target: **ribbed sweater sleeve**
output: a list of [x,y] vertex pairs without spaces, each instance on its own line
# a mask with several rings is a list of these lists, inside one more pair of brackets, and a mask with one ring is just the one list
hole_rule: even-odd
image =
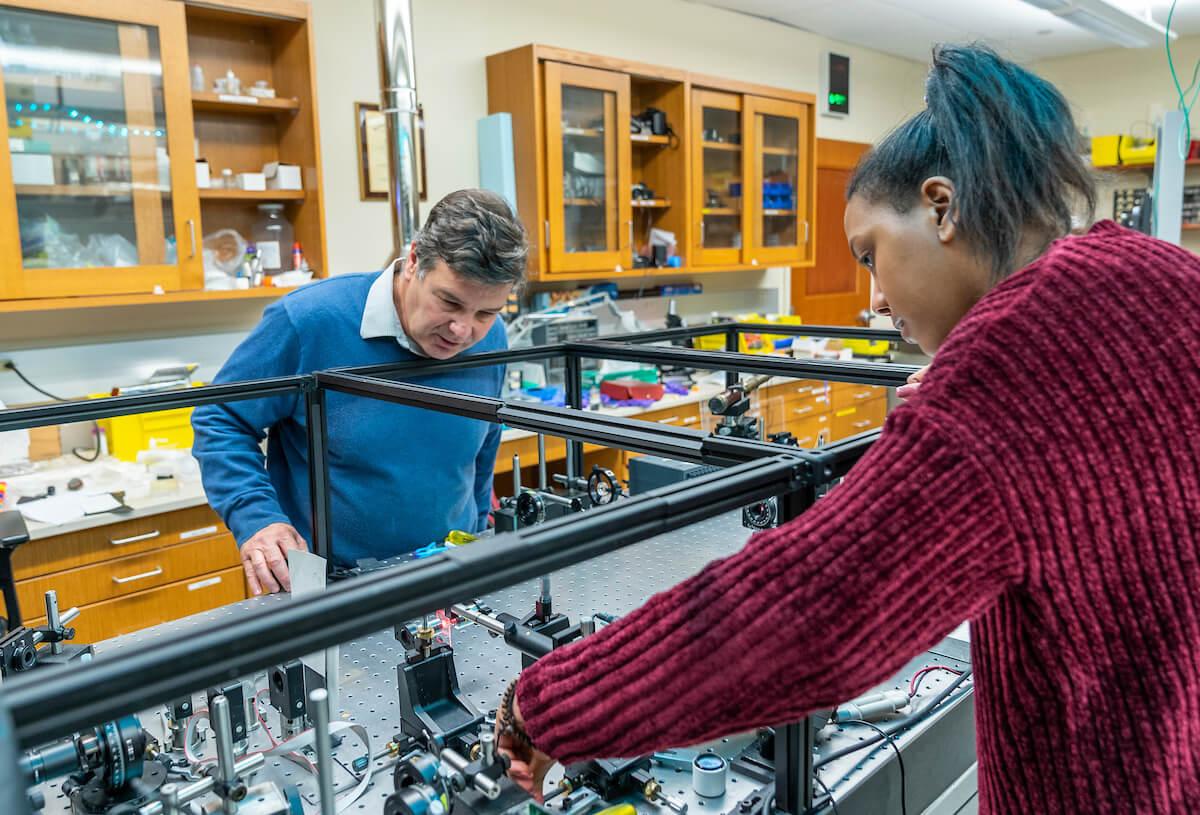
[[763,726],[781,724],[854,697],[894,674],[915,653],[927,649],[1022,578],[1026,561],[989,476],[985,455],[949,415],[919,403],[901,407],[890,417],[880,440],[837,488],[798,518],[780,528],[755,535],[739,553],[718,561],[586,640],[557,650],[523,673],[516,699],[534,745],[560,762],[644,754]]

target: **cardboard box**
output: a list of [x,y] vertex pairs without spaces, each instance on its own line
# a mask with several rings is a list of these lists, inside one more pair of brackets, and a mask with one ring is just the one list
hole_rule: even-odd
[[55,181],[53,156],[43,154],[18,153],[11,153],[13,180],[14,185],[54,185]]
[[263,165],[263,174],[266,178],[267,189],[278,190],[303,190],[301,172],[299,166],[276,162],[271,162]]
[[207,161],[201,160],[195,163],[196,169],[196,184],[199,189],[207,189],[211,187],[211,173],[210,166]]
[[238,173],[236,177],[238,189],[249,191],[265,191],[267,188],[264,173]]

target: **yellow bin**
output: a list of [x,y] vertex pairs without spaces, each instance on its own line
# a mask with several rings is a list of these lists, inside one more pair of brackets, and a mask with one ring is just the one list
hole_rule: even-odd
[[[100,420],[99,424],[107,436],[109,453],[123,461],[136,462],[137,455],[141,450],[169,449],[186,449],[192,447],[194,439],[191,423],[192,407],[187,407],[121,416]],[[95,394],[89,398],[105,398],[108,394]]]

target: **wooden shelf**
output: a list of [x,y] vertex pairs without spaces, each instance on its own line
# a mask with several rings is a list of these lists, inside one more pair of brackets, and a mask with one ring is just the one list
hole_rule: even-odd
[[671,207],[670,201],[666,199],[653,199],[649,200],[641,199],[631,201],[631,206],[635,208],[659,209]]
[[170,292],[161,295],[149,294],[137,294],[31,299],[0,301],[0,313],[26,312],[128,306],[158,305],[220,301],[273,300],[287,294],[292,288],[260,287],[246,290],[210,291],[203,290]]
[[133,185],[129,182],[110,182],[106,183],[55,185],[14,185],[18,195],[43,196],[83,197],[105,197],[128,196],[132,193]]
[[[1092,169],[1102,172],[1139,172],[1153,173],[1155,164],[1151,163],[1116,165],[1092,165]],[[1184,162],[1186,167],[1193,167],[1200,166],[1200,159],[1189,159]]]
[[778,217],[783,217],[787,216],[794,217],[797,211],[793,209],[766,209],[762,211],[763,216]]
[[199,189],[199,196],[201,200],[218,200],[235,201],[240,200],[269,202],[291,200],[304,200],[306,196],[306,190],[276,190],[254,191],[218,188]]
[[721,151],[736,152],[740,152],[743,147],[739,144],[733,144],[722,142],[716,142],[704,141],[702,146],[706,149]]
[[728,207],[722,207],[720,208],[703,208],[701,211],[703,215],[727,216],[740,215],[741,211],[737,209]]
[[583,198],[568,198],[563,200],[566,206],[587,207],[598,207],[603,205],[603,202],[595,199]]
[[589,128],[563,127],[562,132],[564,136],[573,137],[600,138],[604,136],[604,131],[599,129]]
[[670,137],[665,135],[660,136],[649,134],[632,134],[630,138],[633,144],[666,145],[670,143]]
[[760,150],[763,155],[798,157],[798,152],[795,148],[773,147],[765,146]]
[[197,111],[259,115],[273,115],[285,112],[299,111],[300,103],[297,99],[279,98],[268,99],[244,95],[234,96],[205,92],[193,92],[192,99],[193,109]]

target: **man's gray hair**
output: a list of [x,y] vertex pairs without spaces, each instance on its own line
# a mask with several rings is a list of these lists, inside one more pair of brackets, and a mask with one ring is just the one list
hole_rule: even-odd
[[449,193],[433,207],[424,225],[414,240],[419,275],[423,277],[441,259],[455,272],[473,281],[489,285],[507,284],[517,288],[524,283],[528,248],[524,226],[501,196],[483,189],[465,189]]

